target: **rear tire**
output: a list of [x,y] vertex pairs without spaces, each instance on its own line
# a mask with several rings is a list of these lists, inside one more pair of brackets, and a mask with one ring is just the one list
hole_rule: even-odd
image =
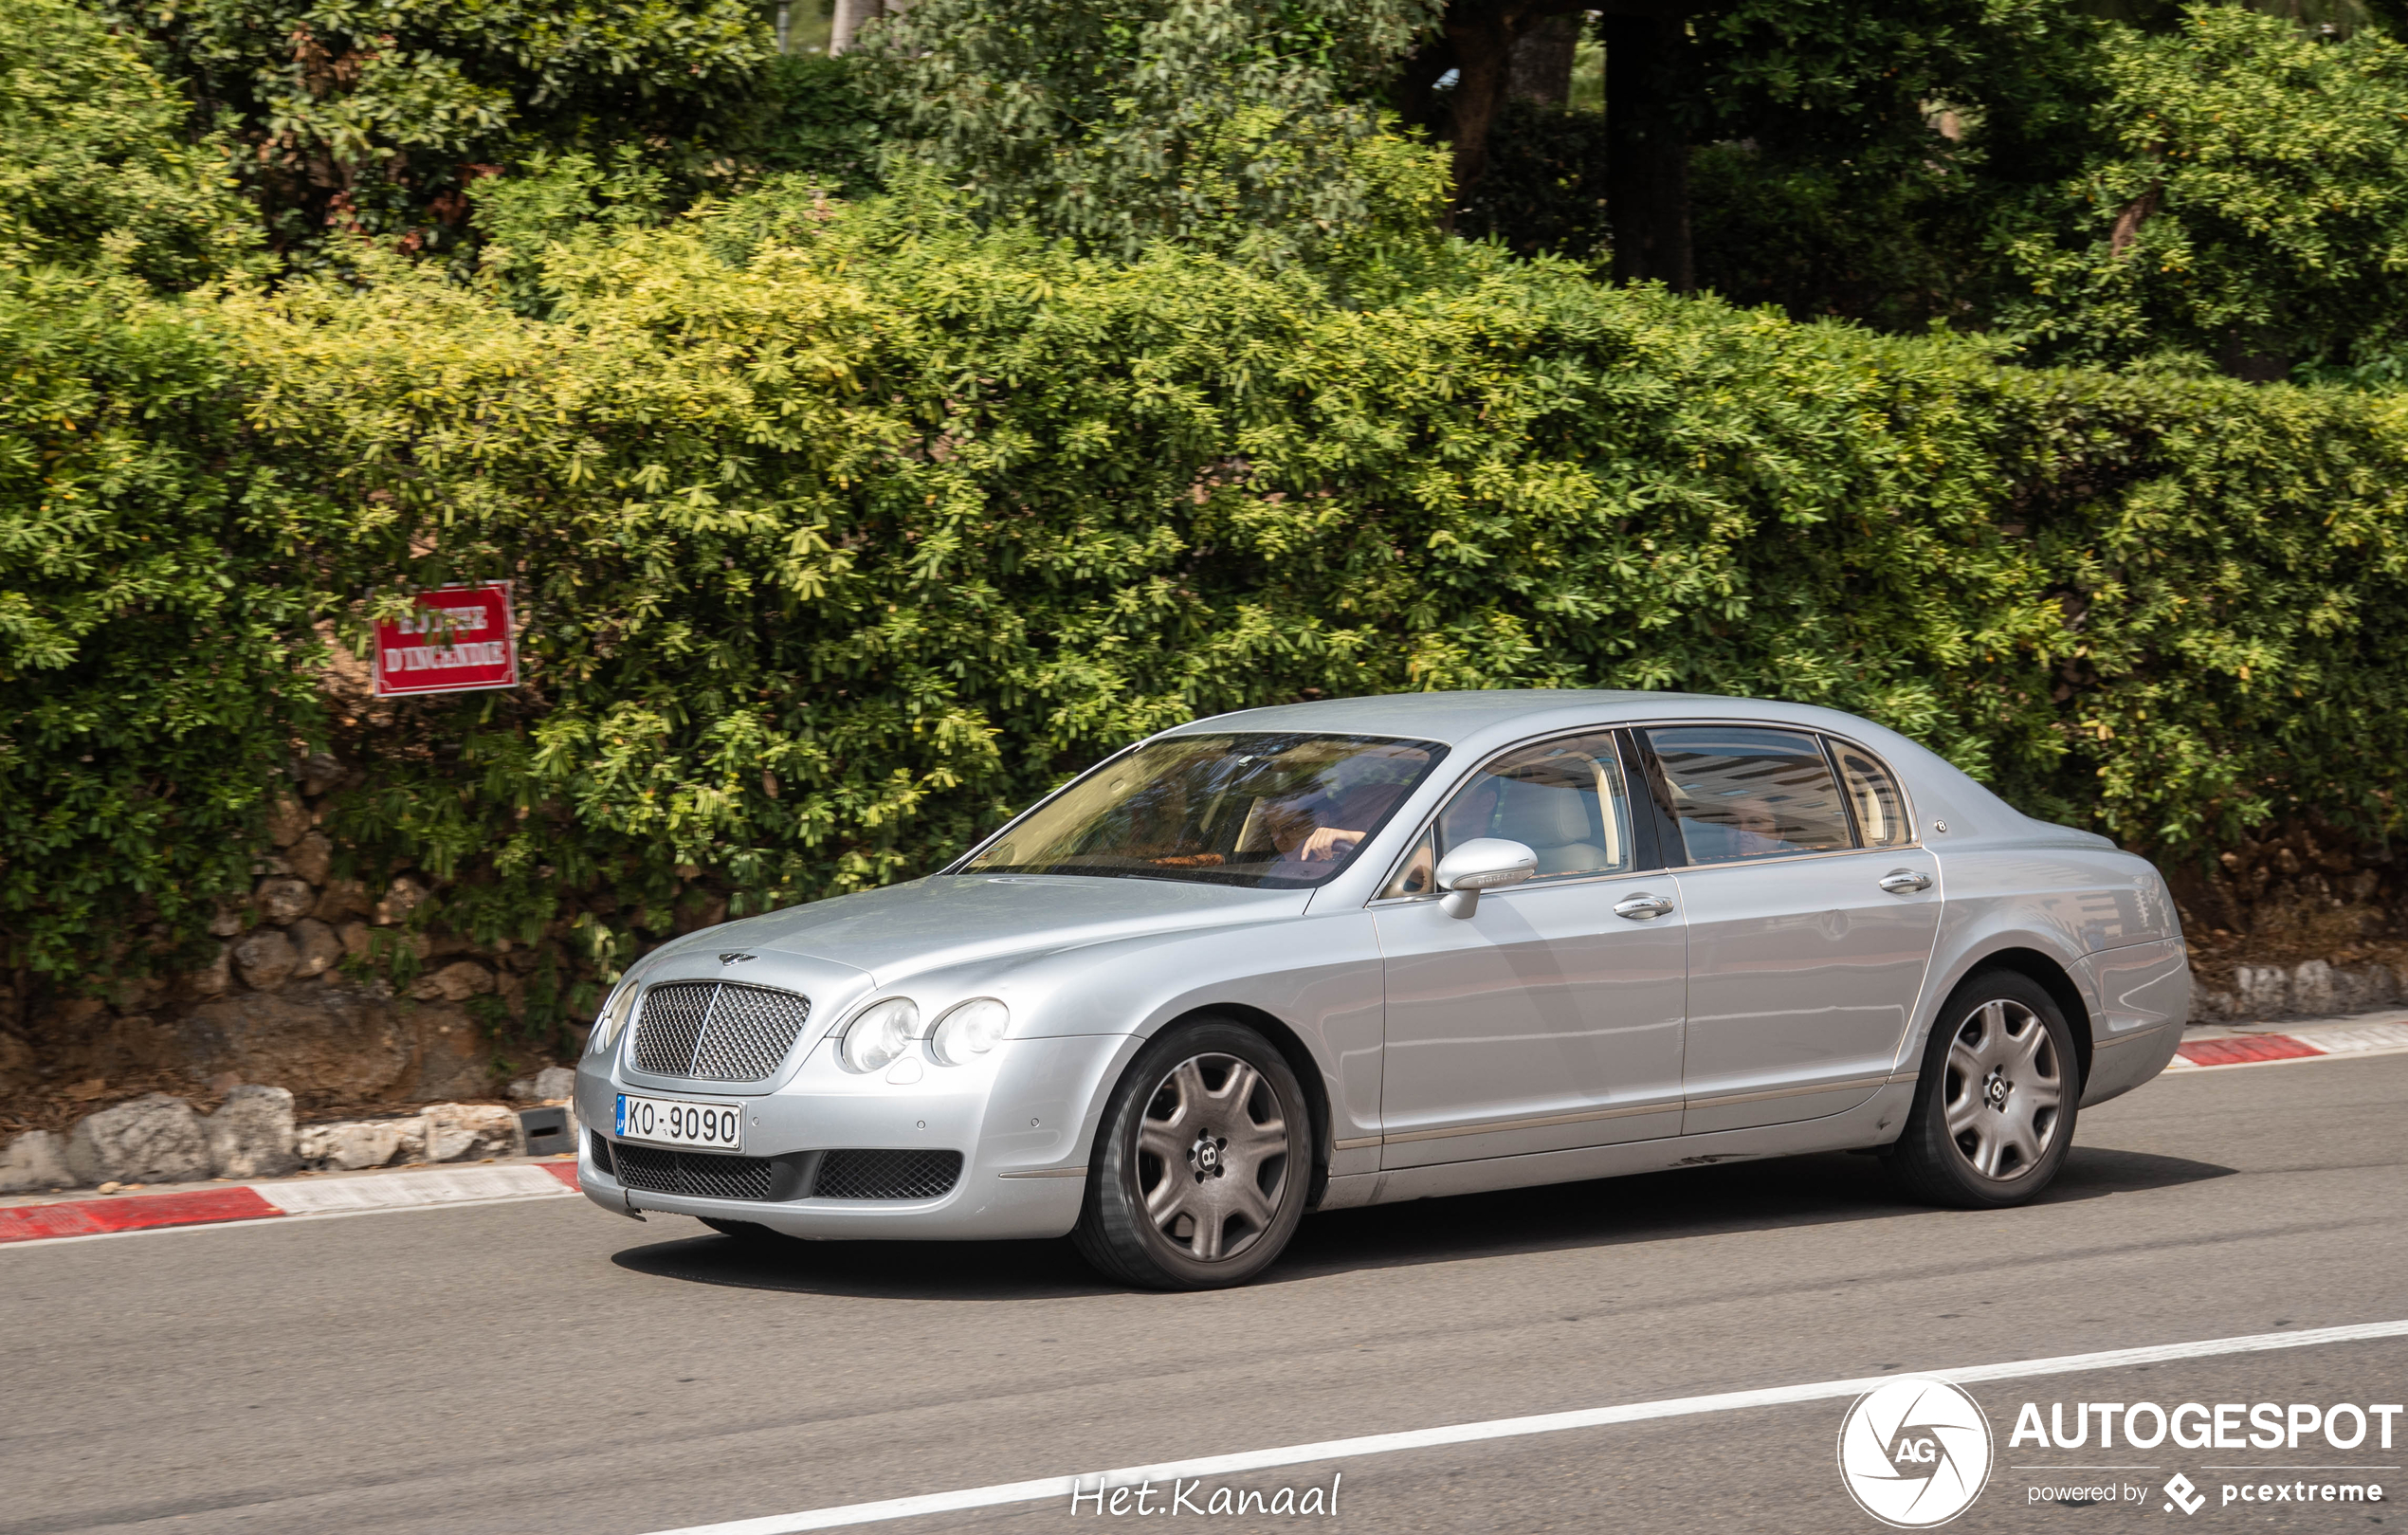
[[2070,1024],[2043,986],[2017,972],[1996,971],[1971,977],[1949,997],[1927,1042],[1910,1115],[1899,1140],[1885,1155],[1888,1170],[1906,1192],[1927,1202],[1954,1208],[1993,1209],[2026,1204],[2047,1188],[2059,1172],[2072,1143],[2082,1084]]
[[1311,1121],[1304,1094],[1285,1056],[1254,1029],[1226,1019],[1201,1019],[1168,1030],[1141,1050],[1107,1100],[1088,1172],[1086,1197],[1072,1241],[1088,1263],[1115,1281],[1155,1289],[1201,1289],[1241,1285],[1277,1259],[1301,1221],[1313,1175]]

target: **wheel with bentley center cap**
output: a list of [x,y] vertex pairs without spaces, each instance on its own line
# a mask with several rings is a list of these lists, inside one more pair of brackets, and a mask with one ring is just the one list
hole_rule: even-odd
[[1908,1190],[1930,1202],[1962,1208],[2001,1208],[2029,1202],[2052,1182],[2071,1148],[2081,1088],[2080,1071],[2070,1028],[2054,999],[2034,979],[2016,972],[1992,972],[1971,978],[1950,997],[1927,1044],[1908,1121],[1887,1159],[1890,1170]]
[[1244,1284],[1274,1261],[1301,1221],[1312,1174],[1310,1115],[1301,1087],[1286,1058],[1258,1031],[1229,1020],[1208,1018],[1178,1026],[1148,1044],[1107,1100],[1074,1242],[1091,1264],[1116,1280],[1155,1288],[1195,1289]]

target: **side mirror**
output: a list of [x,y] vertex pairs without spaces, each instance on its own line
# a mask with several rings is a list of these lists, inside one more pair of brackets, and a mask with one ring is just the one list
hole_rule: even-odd
[[1482,890],[1510,886],[1531,878],[1536,873],[1537,854],[1525,844],[1502,838],[1475,838],[1450,850],[1440,862],[1435,872],[1435,884],[1447,893],[1442,897],[1441,907],[1451,917],[1468,918],[1475,914]]

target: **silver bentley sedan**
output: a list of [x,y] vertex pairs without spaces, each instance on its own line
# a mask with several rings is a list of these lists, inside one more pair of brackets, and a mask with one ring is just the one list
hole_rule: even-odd
[[2080,1110],[2147,1082],[2175,1051],[2192,984],[2173,901],[2155,868],[2095,834],[2029,819],[1927,750],[1870,722],[1824,708],[1729,698],[1637,692],[1491,691],[1359,698],[1250,710],[1186,724],[1133,745],[1066,785],[931,877],[701,930],[645,956],[607,998],[577,1076],[582,1190],[615,1213],[682,1213],[742,1238],[1072,1238],[1115,1281],[1164,1288],[1235,1285],[1271,1264],[1307,1212],[1840,1148],[1875,1148],[1916,1197],[1965,1208],[2016,1206],[2046,1188],[2069,1153]]

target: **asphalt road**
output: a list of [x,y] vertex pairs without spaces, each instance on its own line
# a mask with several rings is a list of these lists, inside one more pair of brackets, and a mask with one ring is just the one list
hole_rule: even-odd
[[[1108,1290],[1054,1245],[812,1245],[765,1256],[670,1216],[639,1226],[572,1199],[274,1223],[0,1251],[0,1535],[69,1530],[566,1532],[629,1535],[862,1501],[1396,1430],[1675,1397],[2408,1317],[2408,1055],[2170,1075],[2085,1117],[2069,1170],[2044,1203],[1998,1214],[1933,1213],[1894,1198],[1872,1159],[1833,1155],[1316,1216],[1268,1279],[1240,1291],[1176,1297]],[[1833,1457],[1845,1399],[1432,1448],[1219,1478],[1236,1489],[1340,1486],[1337,1518],[1225,1518],[1176,1529],[1877,1531],[1843,1490]],[[2355,1452],[2046,1451],[2007,1443],[2021,1403],[2408,1402],[2408,1338],[1975,1385],[1996,1436],[1998,1471],[1956,1530],[2204,1526],[2325,1530],[2408,1526],[2408,1416]],[[866,1526],[900,1532],[1158,1526],[1048,1502]],[[2220,1504],[2220,1483],[2377,1482],[2381,1504]],[[2031,1487],[2110,1477],[2054,1469],[2104,1464],[2148,1497],[2131,1504],[2033,1507]],[[2168,1513],[2155,1489],[2180,1470],[2210,1494],[2196,1517]],[[2202,1470],[2235,1463],[2352,1467],[2288,1473]]]

